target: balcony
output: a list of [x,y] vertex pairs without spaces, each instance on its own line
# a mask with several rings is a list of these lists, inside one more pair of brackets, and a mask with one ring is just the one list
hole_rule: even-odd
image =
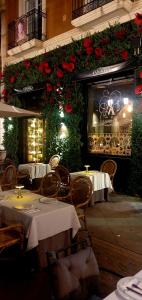
[[91,27],[99,24],[106,21],[112,21],[110,20],[116,17],[118,22],[118,17],[119,18],[130,12],[132,9],[134,0],[82,0],[72,0],[72,19],[71,24],[75,27],[81,27],[86,30],[91,29]]
[[27,50],[29,47],[38,46],[42,44],[40,42],[45,40],[46,38],[46,13],[37,9],[31,9],[27,14],[23,15],[15,20],[8,24],[8,53],[9,55],[13,55],[11,49],[15,48],[14,54],[15,54],[19,53],[18,49],[23,50]]

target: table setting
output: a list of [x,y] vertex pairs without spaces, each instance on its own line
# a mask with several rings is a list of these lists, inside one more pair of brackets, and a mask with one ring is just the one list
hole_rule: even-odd
[[28,239],[27,248],[28,250],[37,246],[40,240],[53,236],[57,234],[66,230],[72,229],[72,236],[74,236],[80,227],[80,224],[74,206],[60,201],[54,198],[43,197],[43,195],[35,194],[30,191],[23,189],[21,197],[19,197],[19,191],[15,190],[0,192],[0,213],[2,222],[9,224],[16,222],[21,222],[25,225],[26,237]]
[[121,278],[117,283],[116,290],[106,297],[104,300],[142,300],[142,270],[141,270],[133,276],[129,276]]

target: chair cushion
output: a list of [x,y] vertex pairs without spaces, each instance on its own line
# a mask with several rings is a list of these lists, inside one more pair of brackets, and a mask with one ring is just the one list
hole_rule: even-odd
[[86,249],[83,249],[76,253],[59,259],[52,267],[53,282],[54,290],[56,298],[64,300],[69,299],[79,299],[83,300],[88,298],[88,296],[92,295],[96,290],[98,283],[98,277],[99,273],[98,266],[94,253],[91,247],[87,247]]

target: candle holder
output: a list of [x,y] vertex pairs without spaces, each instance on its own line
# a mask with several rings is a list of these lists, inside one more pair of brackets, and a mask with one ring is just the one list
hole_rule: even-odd
[[84,166],[86,169],[86,174],[88,174],[88,167],[89,169],[90,165],[84,165]]
[[18,185],[16,186],[17,192],[17,198],[23,198],[22,192],[22,188],[24,188],[24,186],[22,185]]

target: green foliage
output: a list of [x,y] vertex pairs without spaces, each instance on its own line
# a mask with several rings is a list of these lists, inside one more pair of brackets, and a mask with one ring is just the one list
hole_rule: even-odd
[[[110,26],[103,31],[79,40],[73,42],[65,47],[60,47],[55,50],[14,65],[6,66],[4,72],[4,81],[8,96],[9,101],[12,102],[13,100],[11,96],[15,89],[21,89],[28,86],[41,85],[45,87],[45,105],[43,113],[46,123],[46,136],[44,157],[47,162],[52,154],[59,153],[62,158],[62,163],[72,170],[77,169],[81,167],[81,145],[80,126],[82,121],[84,108],[85,107],[80,84],[74,81],[75,73],[94,70],[100,67],[115,64],[126,61],[132,61],[134,52],[133,37],[138,36],[137,26],[132,22],[123,24],[115,24],[115,26]],[[4,142],[7,152],[11,154],[12,158],[17,160],[18,150],[18,136],[20,136],[20,132],[18,132],[18,122],[15,118],[13,121],[13,129],[9,130],[9,120],[5,120],[5,133]],[[60,137],[60,131],[62,122],[68,127],[68,136],[62,140]],[[133,157],[137,157],[135,163],[138,164],[140,157],[135,153],[136,147],[133,150]],[[60,114],[62,108],[65,118],[61,119]],[[134,126],[137,132],[139,120]],[[142,56],[141,54],[138,61],[142,61]],[[133,129],[133,143],[135,142]],[[141,144],[141,139],[138,140]]]

